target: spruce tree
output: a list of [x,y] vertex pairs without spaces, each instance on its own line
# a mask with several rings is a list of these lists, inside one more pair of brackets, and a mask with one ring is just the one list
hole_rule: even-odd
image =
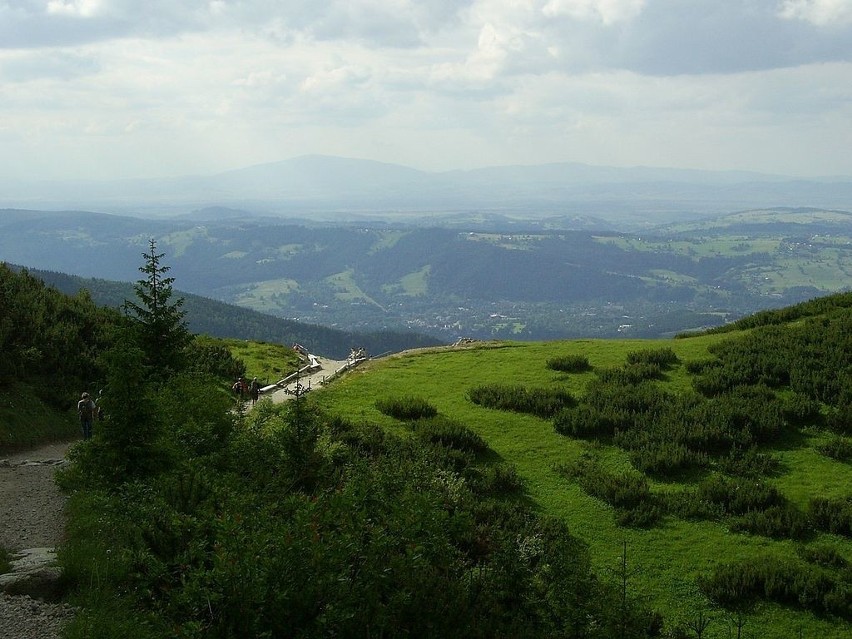
[[149,239],[149,253],[142,253],[146,263],[138,269],[146,276],[137,281],[134,288],[139,303],[125,300],[123,306],[125,313],[134,320],[138,331],[139,341],[154,376],[163,379],[183,369],[186,355],[185,349],[193,339],[187,328],[184,319],[186,311],[182,310],[183,298],[172,300],[174,278],[166,276],[171,267],[163,265],[161,261],[165,254],[157,252],[155,239]]

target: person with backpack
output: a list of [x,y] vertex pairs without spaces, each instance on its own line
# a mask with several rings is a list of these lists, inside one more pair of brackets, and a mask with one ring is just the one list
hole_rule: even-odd
[[92,435],[92,426],[95,414],[96,408],[95,402],[91,398],[88,392],[83,392],[80,401],[78,401],[77,408],[80,421],[83,438],[85,440],[91,439]]
[[258,377],[254,377],[250,384],[249,388],[249,392],[251,400],[252,406],[256,405],[259,398],[260,387],[257,378]]

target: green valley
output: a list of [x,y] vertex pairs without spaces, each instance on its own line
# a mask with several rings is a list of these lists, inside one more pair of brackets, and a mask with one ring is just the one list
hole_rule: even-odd
[[0,219],[0,259],[31,268],[125,281],[133,278],[133,261],[141,237],[155,237],[170,260],[182,290],[287,319],[351,332],[415,331],[447,343],[459,338],[536,340],[593,337],[667,337],[683,330],[714,326],[763,309],[780,307],[849,288],[852,271],[852,213],[814,208],[745,211],[669,225],[648,225],[640,231],[589,230],[545,219],[458,215],[451,220],[425,219],[312,224],[252,215],[199,221],[180,218],[150,220],[92,213],[5,211]]

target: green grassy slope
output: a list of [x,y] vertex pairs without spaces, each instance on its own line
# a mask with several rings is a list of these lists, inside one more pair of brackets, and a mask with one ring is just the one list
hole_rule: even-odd
[[[329,412],[379,424],[400,433],[405,427],[376,411],[375,402],[378,398],[411,395],[427,398],[442,413],[458,419],[482,436],[500,459],[513,463],[525,481],[529,498],[543,511],[566,520],[573,532],[589,543],[599,574],[614,578],[624,540],[628,543],[629,589],[662,612],[670,623],[687,623],[703,609],[714,619],[705,637],[727,637],[730,615],[714,607],[699,591],[695,579],[720,563],[757,555],[788,557],[795,555],[795,542],[729,532],[723,523],[708,521],[685,521],[668,515],[661,525],[645,530],[617,527],[611,508],[554,472],[553,465],[574,460],[591,448],[610,470],[630,467],[626,452],[611,446],[559,436],[548,420],[476,406],[465,397],[471,388],[489,383],[514,384],[535,387],[565,387],[578,396],[595,373],[565,374],[547,369],[546,360],[557,355],[584,354],[594,368],[623,365],[628,352],[651,347],[670,346],[682,362],[707,357],[708,346],[724,337],[711,335],[670,341],[601,341],[587,340],[545,343],[494,343],[461,350],[426,350],[370,363],[316,395],[316,400]],[[842,496],[852,485],[852,467],[817,454],[812,446],[820,436],[815,434],[778,445],[772,452],[780,458],[782,473],[770,481],[799,506],[813,495]],[[763,604],[748,618],[747,636],[769,638],[797,636],[835,638],[847,637],[848,627],[841,622],[773,604]],[[689,375],[682,364],[674,368],[661,383],[673,391],[690,388]],[[809,543],[829,543],[852,562],[852,541],[835,536],[819,535]],[[679,482],[651,482],[655,493],[682,489]]]

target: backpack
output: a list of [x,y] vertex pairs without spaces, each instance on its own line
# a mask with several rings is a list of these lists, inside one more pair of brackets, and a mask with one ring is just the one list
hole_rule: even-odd
[[87,399],[79,401],[78,408],[80,415],[81,419],[92,420],[95,406],[91,399]]

